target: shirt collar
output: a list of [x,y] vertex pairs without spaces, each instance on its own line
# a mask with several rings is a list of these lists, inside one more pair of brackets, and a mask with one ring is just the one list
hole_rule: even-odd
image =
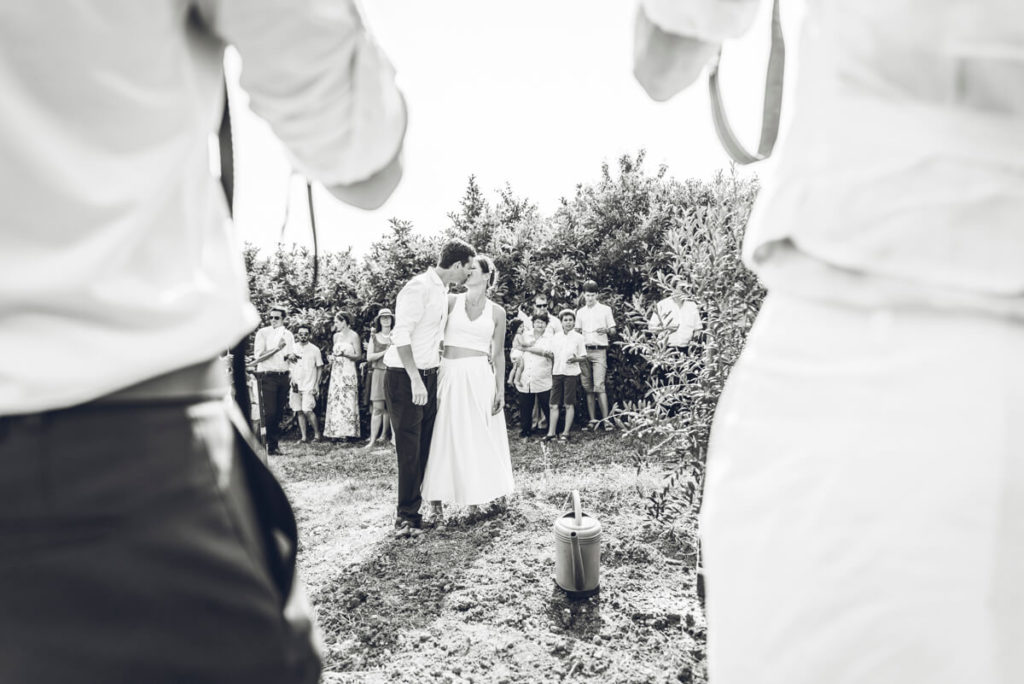
[[435,267],[432,266],[427,269],[428,278],[436,285],[441,287],[445,287],[445,285],[436,271]]

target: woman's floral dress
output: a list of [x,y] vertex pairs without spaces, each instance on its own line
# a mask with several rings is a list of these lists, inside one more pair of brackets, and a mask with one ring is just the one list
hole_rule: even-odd
[[[358,379],[355,362],[347,358],[333,357],[327,403],[327,408],[323,435],[330,438],[359,437]],[[354,342],[351,336],[341,333],[335,333],[332,355],[357,353],[358,349],[353,346]]]

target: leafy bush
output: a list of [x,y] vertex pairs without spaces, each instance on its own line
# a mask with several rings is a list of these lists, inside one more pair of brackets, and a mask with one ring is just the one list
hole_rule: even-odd
[[[675,483],[683,486],[652,494],[647,504],[652,515],[665,520],[692,510],[689,498],[680,499],[671,492],[698,489],[702,475],[687,464],[702,462],[711,416],[723,384],[764,294],[754,277],[741,263],[739,247],[744,225],[757,190],[756,182],[721,172],[709,181],[671,179],[663,166],[652,174],[644,170],[644,153],[620,158],[615,169],[605,164],[596,183],[579,185],[572,198],[565,198],[550,217],[543,217],[535,204],[504,186],[492,204],[471,175],[462,199],[441,234],[428,237],[417,234],[410,222],[392,218],[386,233],[359,262],[348,252],[320,255],[318,284],[312,291],[312,263],[308,249],[279,247],[275,253],[262,258],[254,247],[246,248],[251,298],[262,313],[274,301],[291,306],[290,323],[304,320],[312,326],[312,341],[328,352],[331,338],[331,315],[342,308],[356,316],[356,328],[365,340],[373,317],[381,306],[393,308],[397,293],[407,280],[434,263],[442,241],[459,236],[494,258],[502,277],[494,297],[511,317],[539,291],[548,294],[554,310],[579,307],[582,282],[594,278],[601,288],[601,300],[613,308],[620,337],[609,350],[609,400],[617,404],[640,463],[644,458],[676,461]],[[677,358],[661,339],[647,333],[647,321],[655,303],[675,287],[679,287],[700,306],[705,327],[695,340],[696,358]],[[510,423],[516,421],[514,389],[506,387]],[[585,422],[587,415],[581,399],[576,418]],[[511,346],[513,329],[510,325],[505,347]],[[687,285],[672,285],[676,275]],[[669,411],[669,405],[682,405],[684,409]]]

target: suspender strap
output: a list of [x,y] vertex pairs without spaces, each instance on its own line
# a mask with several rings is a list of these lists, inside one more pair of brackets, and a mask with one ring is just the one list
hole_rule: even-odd
[[732,159],[738,163],[744,165],[767,159],[771,154],[778,135],[784,79],[785,47],[780,21],[779,0],[773,0],[771,32],[771,45],[767,71],[762,116],[761,134],[757,153],[748,152],[738,140],[728,122],[722,101],[718,75],[721,50],[712,62],[709,73],[709,87],[713,120],[716,132],[723,146]]

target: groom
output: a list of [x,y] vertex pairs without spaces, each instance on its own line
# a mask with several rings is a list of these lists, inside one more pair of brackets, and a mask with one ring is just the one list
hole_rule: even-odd
[[391,335],[392,342],[383,359],[387,368],[385,376],[385,397],[396,440],[398,467],[398,499],[395,532],[397,538],[421,533],[420,489],[429,453],[436,411],[437,375],[445,326],[448,313],[447,294],[450,284],[461,285],[468,277],[471,260],[476,254],[475,248],[463,241],[455,239],[448,242],[442,248],[437,266],[411,279],[398,294],[395,309],[395,322]]

